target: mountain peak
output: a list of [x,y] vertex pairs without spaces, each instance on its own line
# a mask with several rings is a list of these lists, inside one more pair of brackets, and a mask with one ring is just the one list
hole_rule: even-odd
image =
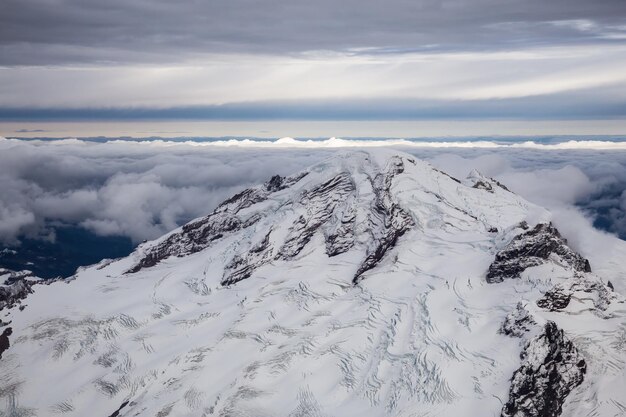
[[[222,284],[229,285],[248,277],[261,266],[279,260],[287,261],[297,256],[318,232],[323,236],[327,255],[331,258],[352,250],[362,259],[356,267],[352,281],[357,283],[366,272],[376,267],[404,234],[420,225],[420,218],[430,218],[443,208],[432,205],[432,198],[466,221],[479,220],[472,212],[476,209],[458,197],[464,194],[472,195],[475,199],[479,195],[450,176],[410,156],[379,150],[375,152],[355,152],[341,153],[309,169],[289,177],[274,176],[263,185],[245,190],[228,199],[207,216],[188,223],[155,244],[143,246],[138,255],[138,261],[128,272],[133,273],[152,266],[171,257],[183,257],[219,244],[242,232],[246,237],[245,241],[238,240],[233,249],[231,259],[225,263]],[[488,229],[493,228],[487,219],[487,213],[481,213],[483,220],[478,222]],[[414,182],[409,189],[395,183]],[[425,216],[421,209],[425,207],[432,208]],[[405,197],[410,197],[406,203],[401,202]],[[420,206],[420,210],[413,210],[414,206]]]
[[6,399],[5,415],[87,415],[96,411],[102,415],[299,416],[404,416],[413,413],[464,416],[488,415],[579,416],[578,404],[586,404],[599,415],[613,415],[622,394],[618,390],[624,375],[624,299],[585,267],[584,258],[570,249],[550,222],[550,213],[480,176],[492,189],[460,181],[407,154],[379,149],[370,151],[339,152],[325,161],[287,177],[275,176],[226,200],[205,217],[199,218],[152,242],[143,243],[131,256],[81,269],[70,283],[29,286],[30,292],[2,310],[0,395]]

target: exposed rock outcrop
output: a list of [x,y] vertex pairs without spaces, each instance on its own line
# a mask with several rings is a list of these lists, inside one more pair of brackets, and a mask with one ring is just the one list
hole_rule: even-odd
[[181,232],[172,234],[167,238],[155,246],[148,249],[138,263],[126,272],[131,273],[137,272],[142,269],[154,266],[162,260],[171,256],[176,256],[180,257],[198,252],[204,249],[227,234],[249,227],[261,219],[261,215],[239,215],[242,210],[265,200],[273,193],[289,187],[301,180],[307,173],[305,172],[291,177],[285,177],[275,176],[262,186],[244,190],[223,202],[209,215],[201,219],[184,225]]
[[226,265],[221,283],[223,285],[230,285],[250,277],[255,270],[266,263],[271,259],[272,251],[269,240],[271,232],[271,230],[261,242],[253,246],[245,256],[236,256]]
[[501,413],[502,417],[557,417],[561,415],[563,404],[568,394],[583,381],[586,370],[586,363],[572,342],[565,337],[563,330],[559,329],[554,322],[548,321],[539,335],[529,341],[521,355],[523,365],[514,373],[511,383],[509,398]]
[[494,187],[498,187],[506,191],[510,192],[510,190],[504,185],[498,181],[493,178],[485,176],[479,172],[474,170],[468,175],[468,179],[473,182],[473,188],[485,190],[486,191],[492,193],[494,192]]
[[[42,285],[50,285],[59,282],[69,282],[72,278],[66,278],[42,279],[35,276],[32,272],[27,270],[21,271],[13,271],[6,269],[0,269],[0,298],[0,312],[4,309],[10,309],[18,305],[21,310],[25,307],[22,303],[29,295],[33,293],[36,287]],[[0,328],[3,322],[0,319]]]
[[[370,237],[363,246],[364,257],[352,280],[356,284],[363,274],[376,266],[402,235],[414,225],[412,217],[392,198],[391,187],[394,177],[404,171],[404,164],[401,157],[392,157],[384,168],[368,178],[371,185],[370,201],[357,210],[357,189],[351,172],[340,172],[327,180],[310,188],[299,191],[281,204],[297,209],[300,213],[286,231],[278,232],[276,238],[271,239],[273,231],[269,231],[261,242],[239,242],[237,251],[225,264],[221,284],[230,285],[250,277],[255,270],[272,261],[286,261],[297,257],[317,233],[323,234],[326,254],[331,257],[347,252],[356,244],[356,220],[358,215],[365,219],[359,232]],[[139,262],[127,272],[132,273],[155,265],[164,259],[173,256],[180,257],[201,251],[226,235],[255,226],[267,213],[244,209],[267,200],[272,193],[288,188],[300,180],[306,173],[293,177],[284,178],[276,175],[261,187],[247,189],[237,194],[220,205],[210,215],[182,226],[182,231],[171,235],[156,245],[147,249]]]
[[9,309],[16,305],[21,303],[27,296],[33,292],[32,287],[34,284],[38,282],[37,280],[30,271],[20,271],[18,272],[5,269],[0,269],[0,312],[5,308]]
[[3,352],[7,350],[10,346],[9,336],[12,334],[12,327],[8,327],[4,329],[0,335],[0,359],[2,359],[2,356]]
[[394,176],[404,171],[404,166],[401,158],[397,157],[391,159],[385,172],[376,176],[373,182],[373,188],[376,195],[375,203],[370,220],[372,225],[371,230],[374,244],[361,264],[356,273],[353,279],[353,283],[358,283],[363,273],[375,267],[392,247],[394,247],[398,239],[412,227],[414,226],[414,221],[409,213],[401,208],[392,198],[390,190]]
[[522,302],[518,302],[515,310],[508,315],[505,320],[500,329],[500,332],[506,335],[514,337],[522,337],[529,332],[537,325],[536,322],[523,305]]
[[354,230],[356,218],[356,208],[353,206],[348,206],[342,215],[341,219],[335,227],[327,232],[325,237],[326,253],[332,257],[346,252],[351,248],[352,248],[355,242]]
[[556,285],[545,293],[536,303],[540,308],[552,311],[559,311],[567,308],[573,298],[583,299],[590,302],[597,313],[599,314],[607,309],[610,304],[618,297],[611,289],[608,285],[604,285],[599,281],[592,281],[579,276],[575,281]]
[[30,294],[33,292],[32,287],[33,283],[25,280],[19,280],[10,285],[4,286],[0,286],[0,310],[7,308],[12,308],[16,304],[18,304]]
[[567,246],[567,240],[563,238],[553,224],[539,223],[533,228],[515,237],[504,249],[497,253],[494,262],[490,265],[487,275],[487,282],[492,283],[502,282],[504,279],[519,278],[522,272],[530,267],[541,265],[551,257],[556,257],[559,262],[568,266],[578,272],[591,272],[590,262]]
[[[327,223],[336,212],[339,206],[345,206],[345,202],[356,190],[349,173],[340,173],[329,180],[304,193],[298,203],[306,208],[306,214],[299,217],[291,227],[284,243],[276,255],[276,259],[290,259],[299,254],[304,247],[311,239],[321,226]],[[337,230],[331,236],[327,238],[327,249],[330,245],[330,252],[336,255],[350,248],[352,230],[346,227],[341,237],[342,241],[337,242],[339,238]]]

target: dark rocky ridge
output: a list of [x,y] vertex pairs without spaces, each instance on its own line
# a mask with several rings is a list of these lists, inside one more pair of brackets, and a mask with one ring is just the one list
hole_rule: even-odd
[[[251,247],[246,255],[236,255],[225,268],[222,284],[229,285],[247,278],[258,268],[274,260],[289,260],[299,255],[316,233],[321,231],[324,236],[326,252],[329,257],[337,256],[348,251],[355,245],[356,197],[356,187],[349,173],[342,172],[321,184],[303,192],[300,198],[295,204],[306,208],[306,213],[298,217],[291,226],[284,241],[275,253],[270,241],[271,230],[265,237],[263,241]],[[363,273],[375,267],[403,234],[414,224],[413,219],[392,200],[390,190],[394,176],[404,171],[402,158],[393,158],[383,173],[377,174],[374,178],[370,179],[374,193],[374,199],[367,214],[367,231],[371,236],[371,243],[366,249],[365,258],[357,270],[352,282],[357,283]]]
[[617,297],[609,285],[605,285],[600,282],[593,282],[582,277],[577,277],[575,282],[564,283],[556,285],[551,289],[545,292],[544,294],[536,303],[540,308],[552,311],[560,311],[566,308],[576,293],[581,294],[587,300],[591,300],[595,309],[598,314],[608,309],[608,307]]
[[263,240],[249,250],[248,254],[242,257],[238,255],[236,256],[226,265],[221,283],[223,285],[230,285],[250,277],[255,270],[271,260],[271,251],[269,239],[271,231],[270,231]]
[[2,355],[10,346],[9,336],[12,334],[12,328],[10,327],[6,327],[0,335],[0,359],[2,359]]
[[[291,226],[284,241],[274,254],[274,248],[270,243],[271,230],[267,233],[262,241],[252,245],[245,255],[235,255],[226,266],[221,281],[222,285],[230,285],[250,277],[255,270],[273,260],[288,260],[297,256],[311,240],[315,233],[322,229],[328,229],[325,233],[327,251],[334,254],[344,253],[355,243],[351,238],[353,221],[346,220],[336,229],[332,229],[332,221],[337,212],[347,212],[351,210],[350,199],[354,195],[355,187],[349,174],[344,172],[309,190],[304,191],[297,202],[292,203],[306,208],[306,214],[299,216]],[[343,230],[343,234],[339,237],[337,230]]]
[[563,330],[559,329],[554,322],[548,321],[540,334],[528,342],[521,355],[522,364],[513,376],[509,393],[509,398],[501,413],[502,417],[557,417],[561,415],[564,402],[568,394],[583,381],[586,370],[586,363],[572,342],[565,337]]
[[[34,291],[33,288],[37,285],[49,285],[59,281],[63,281],[63,279],[42,280],[34,276],[31,271],[13,271],[6,269],[0,269],[0,279],[4,280],[0,287],[0,311],[5,309],[9,310],[18,306],[21,311],[26,307],[22,302]],[[0,360],[3,354],[10,346],[9,336],[13,333],[12,327],[5,327],[12,323],[0,320],[0,329],[4,328],[0,334]]]
[[180,257],[198,252],[210,246],[212,242],[221,238],[226,234],[249,227],[261,219],[260,215],[247,217],[239,216],[238,213],[243,209],[265,200],[273,193],[289,187],[301,180],[308,173],[304,172],[298,175],[290,177],[275,176],[262,186],[244,190],[223,202],[209,215],[199,220],[184,225],[181,232],[173,234],[154,247],[150,248],[141,260],[126,273],[132,273],[155,265],[165,258],[172,256]]
[[341,220],[334,230],[330,230],[325,237],[326,253],[331,257],[347,252],[353,246],[355,242],[354,230],[356,218],[356,210],[354,206],[349,206],[342,214]]
[[544,294],[536,303],[540,307],[552,311],[557,311],[561,310],[565,308],[569,305],[571,298],[571,292],[562,291],[559,287],[555,287]]
[[[225,265],[221,285],[230,285],[250,277],[258,268],[272,261],[289,260],[299,255],[316,233],[322,232],[327,255],[331,257],[340,255],[353,248],[356,242],[355,226],[358,208],[356,203],[357,195],[356,186],[350,172],[341,172],[322,183],[302,191],[284,204],[304,209],[291,225],[282,241],[272,240],[273,229],[268,230],[261,241],[240,242],[238,251]],[[264,186],[245,190],[228,199],[207,216],[182,227],[182,231],[171,235],[157,245],[148,249],[143,257],[128,273],[132,273],[155,265],[163,259],[173,256],[181,257],[201,251],[228,234],[253,226],[264,217],[264,213],[242,214],[242,210],[267,199],[273,193],[289,187],[299,181],[306,173],[293,177],[273,176]],[[374,194],[371,203],[364,205],[366,222],[359,226],[364,228],[360,233],[368,233],[370,238],[364,246],[364,259],[357,269],[352,282],[357,283],[363,274],[376,266],[396,243],[399,238],[415,224],[412,217],[393,200],[390,190],[394,177],[404,171],[404,163],[401,157],[392,157],[382,172],[375,173],[369,180]]]
[[29,271],[22,271],[18,272],[2,269],[0,272],[0,279],[4,279],[3,285],[0,285],[0,312],[5,308],[9,309],[21,303],[27,296],[33,292],[32,287],[39,281],[28,279],[29,278],[34,278],[32,273]]
[[[10,309],[18,305],[23,309],[22,303],[28,296],[34,292],[34,288],[39,285],[50,285],[59,282],[68,282],[72,279],[57,278],[53,279],[43,279],[34,276],[31,271],[12,271],[5,269],[0,269],[0,280],[4,279],[3,284],[0,284],[0,312],[4,309]],[[0,328],[3,322],[0,319]]]
[[537,325],[536,322],[520,301],[518,302],[515,310],[508,315],[505,320],[500,329],[500,333],[514,337],[522,337],[533,329]]
[[[322,225],[326,224],[340,207],[346,208],[346,201],[356,190],[349,173],[341,173],[322,184],[304,193],[298,203],[306,208],[306,216],[300,216],[291,227],[284,243],[276,255],[276,259],[288,260],[299,254],[304,247],[311,239],[315,233]],[[337,231],[327,236],[327,248],[332,253],[337,254],[347,251],[351,246],[351,241],[345,241],[346,237],[352,234],[351,230],[347,227],[341,241]]]
[[474,183],[473,188],[480,189],[493,193],[493,189],[492,185],[489,182],[485,181],[479,180]]
[[543,264],[550,256],[555,255],[563,262],[576,271],[583,272],[591,272],[589,261],[568,247],[567,242],[552,224],[540,223],[533,228],[515,237],[504,249],[497,253],[494,262],[490,265],[487,275],[487,282],[492,283],[502,282],[504,279],[519,278],[522,272],[530,267]]
[[129,403],[129,401],[127,400],[122,403],[118,409],[108,416],[111,417],[118,417],[123,408],[127,406]]
[[373,179],[373,188],[375,192],[375,202],[370,220],[372,224],[372,230],[374,245],[367,255],[365,259],[357,270],[353,279],[353,283],[358,283],[364,273],[373,268],[379,263],[388,251],[396,245],[397,240],[411,228],[414,226],[414,221],[408,212],[404,210],[392,199],[390,189],[394,177],[404,171],[404,166],[401,158],[397,157],[391,159],[385,173],[379,174]]
[[[532,315],[520,301],[515,308],[505,319],[500,330],[503,334],[528,340],[521,355],[522,363],[512,377],[508,400],[501,413],[502,417],[554,417],[561,416],[564,402],[573,389],[582,383],[587,369],[586,362],[572,341],[568,340],[563,331],[554,322],[549,321],[542,327],[538,326]],[[610,318],[611,314],[603,314],[613,302],[623,303],[622,299],[611,290],[609,286],[591,276],[584,274],[578,274],[571,279],[556,285],[535,302],[542,309],[558,312],[566,308],[574,297],[585,303],[593,303],[594,314],[604,318]]]
[[30,294],[33,292],[32,287],[34,283],[26,280],[19,280],[10,285],[6,286],[0,286],[0,311],[6,308],[11,308],[17,304],[18,304]]

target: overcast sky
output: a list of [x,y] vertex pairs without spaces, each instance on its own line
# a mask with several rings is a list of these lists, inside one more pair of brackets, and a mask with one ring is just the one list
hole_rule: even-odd
[[624,0],[516,0],[342,0],[213,0],[209,1],[191,0],[3,0],[0,12],[0,120],[48,119],[206,119],[247,120],[280,119],[351,120],[470,119],[493,118],[520,119],[589,119],[620,118],[626,115],[626,4]]

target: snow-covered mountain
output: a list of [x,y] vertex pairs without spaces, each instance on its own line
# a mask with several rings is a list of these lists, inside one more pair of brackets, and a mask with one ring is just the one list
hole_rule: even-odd
[[286,178],[277,176],[260,186],[238,193],[209,214],[140,247],[131,256],[81,269],[73,279],[46,284],[30,277],[3,272],[7,285],[0,287],[0,395],[5,403],[0,416],[318,416],[613,416],[626,414],[626,303],[607,278],[594,275],[592,264],[571,248],[550,221],[550,213],[522,199],[501,184],[474,171],[462,182],[408,155],[381,149],[343,153]]

